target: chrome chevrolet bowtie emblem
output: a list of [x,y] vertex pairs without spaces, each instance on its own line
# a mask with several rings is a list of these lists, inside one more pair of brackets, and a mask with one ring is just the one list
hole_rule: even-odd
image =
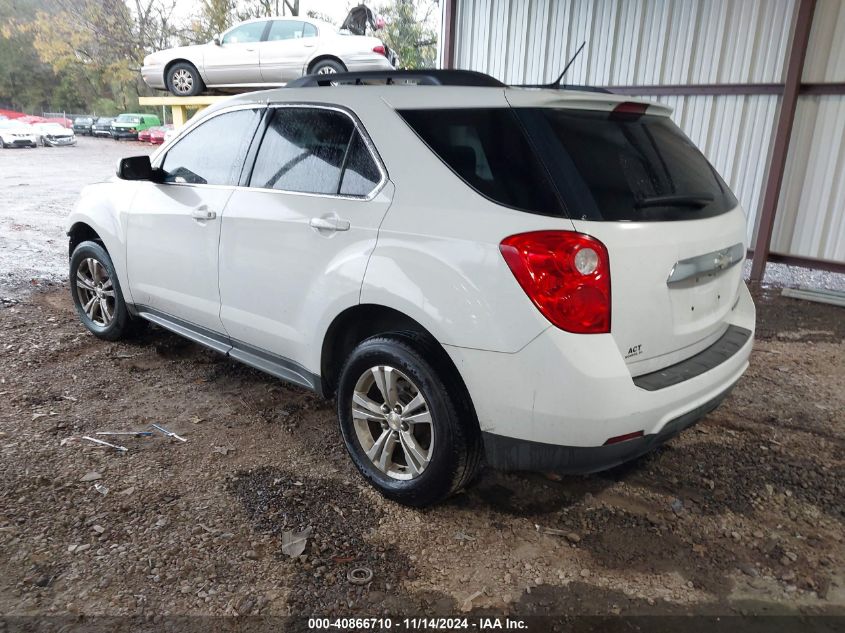
[[729,251],[722,251],[717,253],[714,259],[714,267],[717,269],[722,270],[726,268],[731,264],[732,260],[731,256]]

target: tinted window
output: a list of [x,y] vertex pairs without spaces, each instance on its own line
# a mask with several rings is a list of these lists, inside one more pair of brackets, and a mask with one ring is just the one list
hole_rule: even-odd
[[354,128],[352,120],[346,115],[335,111],[313,108],[276,108],[261,144],[251,178],[250,185],[256,187],[308,193],[337,194],[344,159]]
[[547,215],[561,215],[561,205],[545,170],[527,138],[515,115],[510,108],[406,110],[400,112],[406,121],[440,158],[462,179],[481,194],[502,205]]
[[590,220],[626,221],[667,221],[705,218],[729,211],[737,205],[735,197],[699,150],[668,117],[660,116],[545,108],[527,109],[515,110],[546,163],[572,217]]
[[247,43],[252,43],[260,41],[264,30],[266,26],[266,21],[259,21],[242,25],[233,29],[224,35],[222,42],[224,44]]
[[274,41],[294,39],[298,39],[316,35],[316,31],[312,25],[300,21],[286,20],[274,20],[271,26],[268,34],[267,41]]
[[356,131],[350,145],[343,174],[339,193],[343,195],[365,197],[371,193],[381,179],[381,175],[377,166],[360,133]]
[[190,132],[168,151],[161,166],[166,173],[165,182],[182,182],[194,184],[237,185],[243,162],[257,126],[259,115],[257,110],[238,110],[213,117]]

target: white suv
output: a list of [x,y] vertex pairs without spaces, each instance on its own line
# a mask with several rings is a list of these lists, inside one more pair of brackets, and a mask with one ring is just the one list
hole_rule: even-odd
[[641,455],[678,433],[717,406],[748,367],[756,313],[741,273],[746,250],[744,213],[718,173],[670,119],[666,107],[598,92],[510,88],[487,76],[461,71],[388,74],[388,81],[341,75],[303,78],[293,87],[233,97],[205,111],[152,156],[121,160],[116,180],[88,187],[69,219],[71,290],[81,321],[97,336],[111,341],[128,335],[139,322],[150,322],[336,401],[340,428],[354,463],[368,481],[390,499],[415,506],[435,503],[469,483],[483,458],[496,469],[584,473],[605,469]]

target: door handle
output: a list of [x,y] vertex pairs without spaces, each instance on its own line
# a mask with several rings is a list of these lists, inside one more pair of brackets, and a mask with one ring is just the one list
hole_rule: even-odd
[[350,229],[350,222],[336,217],[315,217],[310,220],[309,225],[319,231],[346,231]]
[[304,43],[303,46],[307,48],[310,48],[315,46],[315,43]]
[[191,214],[192,218],[199,221],[203,221],[212,220],[216,218],[216,212],[208,209],[208,206],[203,205],[196,208],[192,209]]

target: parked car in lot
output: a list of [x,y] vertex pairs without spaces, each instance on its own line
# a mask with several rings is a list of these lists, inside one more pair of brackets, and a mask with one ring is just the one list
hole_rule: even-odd
[[111,124],[111,135],[114,140],[127,139],[137,139],[139,133],[152,127],[159,126],[161,122],[158,116],[147,114],[125,113],[118,116]]
[[485,75],[460,71],[391,74],[400,85],[332,86],[351,79],[372,80],[367,74],[305,78],[282,90],[236,96],[206,109],[151,156],[123,159],[115,180],[86,188],[68,221],[71,294],[82,323],[97,337],[116,341],[148,321],[335,401],[344,443],[362,476],[388,498],[418,506],[434,503],[470,483],[483,456],[493,468],[578,473],[598,471],[640,456],[684,430],[718,405],[747,369],[755,325],[755,307],[741,276],[747,237],[744,211],[718,173],[670,118],[667,106],[599,92],[511,88]]
[[23,147],[37,147],[40,140],[40,134],[30,125],[11,120],[6,122],[8,124],[0,126],[0,148]]
[[94,117],[78,117],[73,120],[72,130],[78,135],[86,135],[91,136],[93,133]]
[[76,144],[76,137],[73,130],[65,127],[57,123],[40,123],[32,126],[38,132],[40,144],[46,147],[67,146]]
[[270,87],[282,85],[307,73],[326,74],[349,71],[389,70],[393,68],[387,57],[389,52],[379,38],[351,35],[330,24],[308,18],[266,18],[250,20],[232,27],[207,44],[174,48],[154,53],[145,58],[141,72],[145,83],[155,89],[167,90],[178,96],[194,96],[207,88],[256,87]]
[[98,117],[92,127],[92,134],[96,137],[111,137],[111,125],[115,118],[116,117]]
[[149,142],[155,145],[159,145],[165,142],[168,133],[174,130],[174,126],[171,124],[167,124],[152,129],[149,138]]

